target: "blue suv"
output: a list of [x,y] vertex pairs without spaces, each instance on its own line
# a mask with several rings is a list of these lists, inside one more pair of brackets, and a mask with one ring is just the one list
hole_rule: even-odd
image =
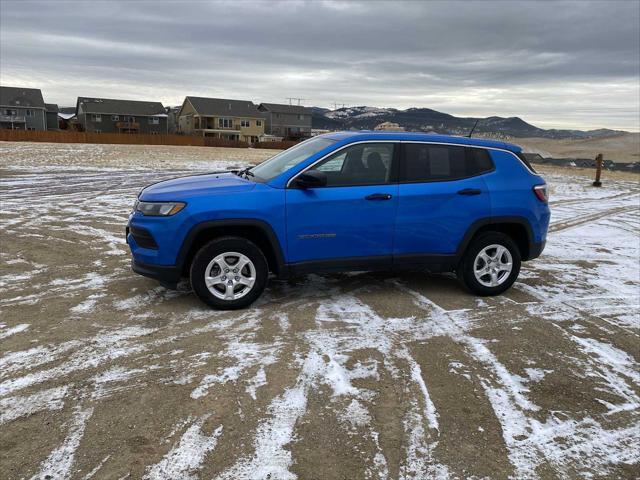
[[264,289],[270,272],[281,278],[312,272],[420,269],[435,272],[455,272],[463,285],[476,295],[496,295],[508,289],[518,277],[521,262],[538,257],[544,248],[550,215],[545,181],[533,169],[517,146],[490,140],[414,133],[344,132],[318,136],[297,145],[252,168],[178,178],[150,185],[141,191],[127,225],[127,240],[133,256],[132,269],[172,287],[183,277],[189,277],[196,295],[210,306],[223,309],[243,308],[258,298]]

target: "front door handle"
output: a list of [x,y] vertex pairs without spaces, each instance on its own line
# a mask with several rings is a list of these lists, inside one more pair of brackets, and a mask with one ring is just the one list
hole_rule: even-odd
[[481,194],[481,190],[479,189],[466,188],[457,192],[460,195],[465,195],[469,196],[473,195],[477,195]]
[[364,198],[367,200],[388,200],[392,198],[391,194],[376,193],[368,195]]

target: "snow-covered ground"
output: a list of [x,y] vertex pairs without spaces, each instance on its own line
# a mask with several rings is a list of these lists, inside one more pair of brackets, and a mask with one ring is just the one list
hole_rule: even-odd
[[238,161],[215,158],[192,164],[190,152],[178,164],[144,166],[147,158],[127,157],[139,167],[123,169],[121,158],[103,145],[102,157],[117,156],[113,163],[68,162],[62,152],[24,146],[30,153],[0,146],[0,264],[0,419],[3,478],[75,478],[218,479],[361,478],[635,478],[640,468],[640,187],[636,178],[618,176],[597,190],[580,174],[557,169],[544,172],[551,187],[553,220],[544,256],[524,265],[519,283],[497,298],[477,298],[464,293],[450,276],[366,274],[313,275],[287,282],[274,280],[255,307],[237,312],[216,312],[203,307],[184,285],[175,292],[130,272],[123,226],[136,193],[145,183],[195,171],[217,169]]

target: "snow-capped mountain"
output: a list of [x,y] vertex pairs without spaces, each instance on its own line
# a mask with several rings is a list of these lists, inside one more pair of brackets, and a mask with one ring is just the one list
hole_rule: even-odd
[[364,106],[357,106],[330,110],[313,107],[313,128],[335,130],[361,129],[366,130],[374,129],[377,125],[383,122],[390,122],[397,123],[408,131],[419,131],[458,135],[467,135],[478,120],[474,133],[488,135],[499,138],[518,137],[576,138],[598,137],[616,135],[624,132],[615,130],[603,129],[587,131],[574,130],[542,129],[528,123],[518,117],[503,117],[493,116],[484,118],[464,117],[458,117],[426,108],[411,108],[404,110]]
[[327,112],[325,116],[331,119],[352,118],[368,118],[377,117],[390,114],[396,111],[395,109],[382,108],[362,106],[357,107],[343,108],[336,110]]

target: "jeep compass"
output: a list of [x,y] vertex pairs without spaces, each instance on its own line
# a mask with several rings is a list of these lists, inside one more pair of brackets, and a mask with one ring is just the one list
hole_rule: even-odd
[[504,292],[516,281],[522,262],[538,257],[544,248],[550,216],[545,182],[531,166],[516,145],[482,139],[399,132],[338,132],[314,137],[278,154],[255,167],[234,171],[190,176],[156,183],[141,190],[127,224],[127,240],[133,256],[132,269],[172,287],[183,277],[188,277],[194,292],[205,304],[222,309],[243,308],[259,298],[271,273],[281,278],[313,272],[419,269],[434,272],[455,272],[463,286],[476,295],[495,295]]

